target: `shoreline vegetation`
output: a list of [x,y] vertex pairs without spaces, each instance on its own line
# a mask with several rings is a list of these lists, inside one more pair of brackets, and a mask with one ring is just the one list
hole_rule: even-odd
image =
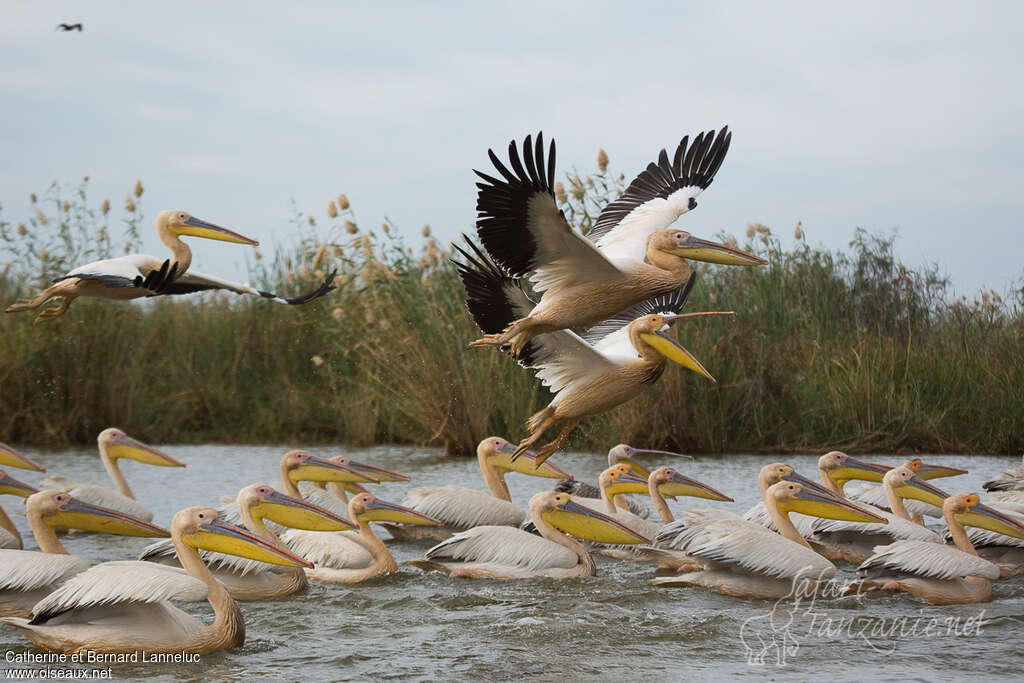
[[[372,228],[358,222],[346,196],[330,201],[324,222],[292,208],[293,244],[250,261],[250,281],[267,290],[292,293],[313,288],[326,271],[337,267],[339,291],[302,307],[280,307],[223,293],[122,303],[81,299],[59,320],[33,326],[34,312],[4,315],[0,346],[0,441],[53,447],[93,443],[98,432],[114,424],[148,441],[171,443],[388,443],[437,445],[454,454],[472,455],[479,439],[494,433],[515,441],[525,436],[524,420],[551,398],[531,374],[492,350],[466,350],[477,331],[463,304],[463,291],[447,251],[424,228],[421,248],[408,247],[389,222]],[[735,319],[701,318],[677,326],[677,335],[719,380],[715,385],[691,373],[669,369],[651,391],[617,410],[583,422],[566,447],[602,451],[620,441],[697,453],[826,451],[1018,454],[1024,449],[1024,290],[1008,303],[993,291],[951,301],[949,280],[935,268],[907,269],[894,256],[895,236],[855,231],[848,251],[817,250],[808,245],[798,224],[790,250],[765,226],[754,224],[739,236],[717,236],[769,260],[770,266],[753,270],[697,265],[698,277],[688,311],[736,309]],[[0,212],[0,308],[25,297],[74,265],[140,249],[140,232],[152,229],[141,210],[142,182],[128,194],[119,219],[112,218],[109,200],[93,208],[86,179],[75,189],[53,184],[42,197],[32,196],[33,216],[11,222]],[[625,178],[608,172],[602,151],[595,174],[569,174],[555,192],[571,223],[588,228],[604,204],[620,192]]]

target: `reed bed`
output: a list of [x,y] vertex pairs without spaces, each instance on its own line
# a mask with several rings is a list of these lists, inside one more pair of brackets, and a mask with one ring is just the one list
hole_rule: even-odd
[[[294,242],[251,261],[250,278],[266,290],[303,292],[336,267],[339,291],[303,307],[284,307],[223,293],[126,303],[78,300],[63,319],[35,326],[31,314],[6,315],[0,337],[0,441],[56,446],[91,442],[100,430],[114,424],[148,441],[309,444],[323,442],[437,444],[451,453],[466,454],[488,433],[522,438],[525,418],[551,398],[530,373],[490,350],[465,350],[478,331],[462,305],[463,290],[446,251],[425,229],[415,250],[387,223],[366,230],[343,194],[329,203],[325,223],[293,209],[290,220]],[[701,266],[689,310],[736,309],[736,318],[704,318],[680,322],[676,334],[718,378],[717,385],[672,366],[650,393],[616,410],[583,423],[567,446],[602,450],[619,441],[692,452],[861,451],[1016,453],[1024,451],[1024,323],[1020,293],[1009,303],[990,291],[972,300],[950,300],[948,280],[933,269],[909,270],[894,257],[894,236],[855,232],[847,252],[812,249],[797,226],[794,246],[787,249],[766,226],[751,225],[743,239],[719,235],[770,260],[769,267],[752,269]],[[0,306],[6,306],[77,263],[137,249],[140,231],[151,229],[142,212],[143,184],[131,189],[115,221],[108,200],[93,208],[86,181],[69,191],[56,184],[32,202],[37,212],[19,222],[0,217]],[[571,220],[586,227],[625,180],[607,172],[607,158],[599,156],[599,171],[586,176],[570,173],[555,191]]]

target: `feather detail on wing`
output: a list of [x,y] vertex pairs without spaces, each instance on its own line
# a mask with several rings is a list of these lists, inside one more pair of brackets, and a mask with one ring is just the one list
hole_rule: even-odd
[[945,580],[949,580],[969,576],[977,576],[993,580],[999,578],[1000,571],[998,566],[977,556],[966,553],[953,546],[910,540],[902,540],[891,544],[875,547],[873,555],[858,567],[858,575],[870,577],[893,573]]
[[572,569],[580,562],[576,554],[567,548],[546,539],[512,527],[502,526],[478,526],[458,534],[434,546],[426,552],[425,559],[443,561],[448,560],[469,563],[492,563],[508,567],[514,567],[535,571],[554,568]]
[[89,563],[83,558],[71,555],[53,554],[4,548],[0,553],[0,591],[30,591],[44,588],[58,584],[88,569]]
[[485,334],[500,333],[511,321],[526,317],[535,306],[523,290],[519,278],[511,277],[478,248],[467,236],[462,235],[469,252],[453,242],[452,247],[461,254],[465,262],[454,261],[467,293],[466,305],[476,323]]
[[813,524],[813,533],[811,540],[819,539],[824,534],[834,533],[883,535],[888,536],[895,540],[912,540],[938,544],[942,542],[939,535],[923,526],[896,516],[890,512],[866,504],[862,507],[888,520],[887,524],[856,522],[820,518],[816,518]]
[[786,579],[801,578],[826,579],[835,574],[835,566],[813,551],[759,525],[723,510],[688,510],[682,518],[663,527],[656,538],[655,547],[680,550],[696,559],[728,565],[761,575]]
[[99,564],[70,579],[58,589],[38,602],[33,608],[30,624],[39,624],[59,615],[73,610],[126,603],[154,603],[173,600],[185,602],[197,602],[206,599],[209,589],[206,583],[187,574],[184,570],[155,563],[132,561],[116,561]]
[[291,305],[301,305],[325,295],[337,287],[333,284],[337,271],[330,273],[318,288],[305,294],[294,297],[284,297],[273,293],[260,290],[247,283],[237,283],[201,273],[192,269],[180,276],[176,276],[177,263],[171,266],[169,260],[163,263],[161,269],[151,272],[137,284],[149,291],[148,296],[179,295],[211,290],[223,290],[241,294],[254,295],[279,303]]
[[510,171],[490,149],[489,156],[502,180],[476,171],[483,182],[478,183],[477,230],[479,238],[490,255],[513,276],[523,276],[531,272],[530,280],[538,291],[573,283],[612,280],[625,277],[624,273],[607,260],[595,246],[572,228],[558,208],[553,193],[555,158],[555,146],[552,140],[546,164],[544,155],[543,138],[540,132],[534,146],[530,135],[523,142],[522,160],[514,141],[509,146]]
[[1002,477],[984,483],[983,486],[987,491],[1024,491],[1024,468],[1015,468],[1015,469],[1004,472]]
[[312,562],[319,568],[344,569],[359,569],[372,566],[375,560],[368,549],[356,540],[358,536],[357,532],[350,531],[332,532],[319,532],[294,529],[290,529],[281,536],[281,541],[295,553]]
[[[849,500],[870,505],[885,510],[890,511],[889,503],[883,486],[876,486],[864,485],[851,490],[846,496]],[[913,499],[903,499],[904,506],[911,516],[928,516],[938,518],[943,517],[941,508]]]
[[99,281],[110,287],[140,287],[143,278],[160,267],[161,260],[153,256],[144,254],[132,254],[125,256],[97,261],[74,268],[65,275],[55,278],[53,282],[74,278]]
[[434,488],[414,488],[407,493],[403,505],[421,513],[442,521],[447,526],[463,529],[483,525],[503,525],[518,526],[526,516],[524,510],[513,503],[496,498],[489,493],[453,485]]
[[716,136],[713,130],[698,135],[688,148],[688,136],[682,139],[670,164],[666,150],[661,151],[657,163],[650,163],[631,183],[620,197],[606,206],[587,236],[612,263],[630,260],[644,261],[647,238],[655,231],[667,228],[680,216],[696,206],[695,198],[711,184],[728,150],[732,136],[727,127],[723,127]]
[[[318,487],[309,482],[300,482],[298,486],[303,499],[347,519],[349,515],[347,504],[343,502],[329,491]],[[282,527],[281,531],[277,532],[279,535],[286,530]]]

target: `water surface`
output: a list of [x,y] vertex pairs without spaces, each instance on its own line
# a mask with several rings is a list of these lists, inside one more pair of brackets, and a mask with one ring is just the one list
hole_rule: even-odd
[[[306,594],[242,604],[248,639],[240,649],[202,655],[200,664],[113,665],[114,678],[186,681],[213,678],[243,680],[255,676],[293,680],[425,680],[444,679],[621,680],[746,677],[789,680],[824,675],[833,680],[955,680],[978,673],[991,680],[1019,678],[1024,661],[1019,648],[1024,631],[1024,576],[997,583],[992,603],[940,608],[905,596],[821,598],[811,606],[731,598],[697,589],[655,589],[649,585],[652,566],[598,558],[598,577],[574,580],[470,581],[425,574],[403,563],[420,556],[431,544],[388,543],[402,567],[399,573],[354,585],[314,583]],[[186,469],[157,468],[127,461],[122,468],[138,498],[156,512],[155,522],[168,526],[175,511],[189,505],[213,503],[254,481],[276,484],[282,447],[218,446],[166,446],[163,450],[188,464]],[[436,451],[394,447],[359,449],[324,447],[311,450],[322,458],[342,454],[412,475],[413,483],[388,483],[372,488],[383,499],[401,503],[406,487],[454,484],[485,489],[476,460],[446,458]],[[761,465],[781,458],[813,478],[816,458],[735,455],[666,462],[645,459],[646,465],[670,464],[736,498],[735,504],[718,504],[741,514],[757,500],[755,477]],[[925,460],[970,469],[970,475],[935,482],[951,492],[980,491],[981,482],[1020,462],[1016,457],[933,456]],[[106,476],[94,450],[29,451],[25,453],[48,467],[49,472],[106,485]],[[96,561],[134,558],[146,540],[86,535],[67,540],[69,551]],[[605,462],[605,455],[560,452],[553,460],[582,480],[594,481]],[[507,478],[514,500],[522,504],[554,481],[512,474]],[[0,651],[23,652],[31,648],[16,629],[0,625]],[[708,502],[682,499],[671,504],[675,512]],[[212,619],[206,603],[185,609]],[[15,471],[13,475],[35,484],[41,476]],[[751,665],[747,656],[764,653],[764,663]],[[876,460],[896,464],[902,459],[877,455]],[[21,529],[27,531],[24,516],[12,515]],[[982,618],[980,633],[966,620]],[[12,497],[0,500],[12,512]],[[852,577],[847,567],[837,577]]]

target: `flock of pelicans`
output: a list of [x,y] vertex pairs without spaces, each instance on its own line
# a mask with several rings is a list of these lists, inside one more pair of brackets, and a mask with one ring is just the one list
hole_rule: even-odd
[[[39,647],[62,652],[205,652],[242,644],[245,627],[236,601],[293,594],[313,580],[352,583],[397,570],[397,562],[370,523],[382,526],[396,542],[439,541],[412,565],[454,577],[499,579],[584,577],[596,573],[592,553],[658,565],[651,582],[657,586],[696,586],[739,597],[774,599],[833,578],[837,561],[856,565],[861,578],[844,586],[847,592],[904,591],[941,605],[989,600],[994,580],[1024,571],[1024,469],[987,484],[996,500],[982,503],[977,494],[949,495],[927,481],[965,472],[915,460],[894,467],[859,460],[834,451],[819,458],[819,484],[779,462],[764,466],[757,476],[763,502],[740,517],[721,508],[688,510],[676,520],[666,500],[683,495],[728,503],[732,498],[665,465],[649,472],[634,459],[635,454],[676,455],[618,445],[595,487],[583,485],[549,460],[581,420],[616,407],[657,381],[669,359],[713,380],[702,364],[667,332],[680,319],[720,312],[681,313],[695,280],[687,259],[736,266],[765,266],[757,256],[668,227],[709,187],[728,150],[732,134],[725,128],[682,139],[671,159],[664,149],[601,214],[586,236],[570,226],[555,202],[555,144],[545,147],[542,135],[509,145],[507,163],[490,151],[495,175],[479,173],[477,239],[456,247],[469,310],[483,333],[470,347],[496,347],[535,372],[555,397],[528,421],[529,435],[516,444],[494,436],[481,441],[476,452],[488,493],[455,486],[411,489],[402,504],[385,502],[364,487],[409,476],[340,456],[324,460],[299,449],[285,453],[280,462],[281,491],[260,482],[246,486],[216,507],[189,507],[175,514],[168,530],[152,523],[152,515],[133,495],[117,463],[123,458],[169,468],[184,464],[112,427],[98,435],[99,455],[117,491],[51,475],[36,488],[0,472],[0,493],[25,498],[25,514],[39,551],[24,551],[18,528],[0,511],[0,617]],[[183,235],[253,245],[256,241],[180,211],[163,211],[156,220],[157,233],[173,257],[130,255],[75,267],[35,297],[9,306],[7,312],[36,309],[58,298],[36,321],[58,318],[80,295],[118,300],[220,289],[295,305],[324,296],[334,288],[334,272],[313,293],[289,298],[195,272]],[[83,532],[161,538],[136,560],[89,563],[66,553],[59,534]],[[554,489],[534,494],[525,510],[512,503],[504,477],[511,472],[560,480]],[[0,443],[0,466],[46,471],[18,451]],[[209,626],[172,605],[207,600],[216,617]],[[952,545],[922,522],[929,516],[944,519]],[[557,422],[563,425],[556,439],[533,452],[530,448]],[[882,484],[847,494],[844,487],[853,479]],[[649,496],[657,521],[636,495]]]
[[[595,575],[594,554],[655,565],[652,585],[701,587],[737,597],[772,599],[811,589],[834,576],[837,562],[855,564],[860,578],[843,585],[843,593],[903,591],[940,605],[988,601],[995,579],[1024,573],[1024,467],[985,484],[995,500],[982,503],[976,493],[949,495],[927,481],[967,472],[914,459],[894,467],[856,459],[835,451],[820,457],[818,484],[781,462],[764,465],[757,477],[763,501],[741,517],[722,508],[689,509],[677,520],[665,499],[683,496],[730,503],[733,498],[666,465],[649,472],[633,457],[639,454],[673,456],[677,454],[615,446],[595,487],[576,481],[565,470],[529,451],[516,458],[517,446],[499,437],[486,438],[476,450],[487,492],[449,485],[411,489],[401,505],[383,500],[366,490],[365,485],[411,480],[407,475],[339,456],[324,460],[297,449],[280,458],[281,491],[263,483],[250,484],[214,507],[188,507],[175,515],[168,530],[152,523],[152,513],[134,499],[117,461],[125,459],[172,468],[184,464],[112,427],[98,435],[99,454],[116,490],[52,475],[35,487],[0,472],[0,493],[25,498],[25,515],[39,551],[22,550],[18,528],[0,510],[0,617],[39,647],[61,652],[204,652],[241,645],[245,627],[237,602],[294,594],[313,581],[354,583],[399,570],[394,557],[369,523],[376,522],[397,542],[440,541],[410,565],[468,579],[572,578]],[[58,534],[83,532],[165,539],[146,547],[137,561],[110,561],[90,567],[86,560],[67,554]],[[525,510],[511,502],[505,476],[511,472],[560,480],[553,489],[534,494]],[[0,466],[44,471],[43,467],[9,446],[0,443]],[[211,625],[195,619],[171,603],[208,601],[216,617]],[[928,516],[943,518],[951,545],[922,521]],[[846,494],[845,488],[851,480],[882,483]],[[648,495],[658,522],[648,507],[630,496]]]

